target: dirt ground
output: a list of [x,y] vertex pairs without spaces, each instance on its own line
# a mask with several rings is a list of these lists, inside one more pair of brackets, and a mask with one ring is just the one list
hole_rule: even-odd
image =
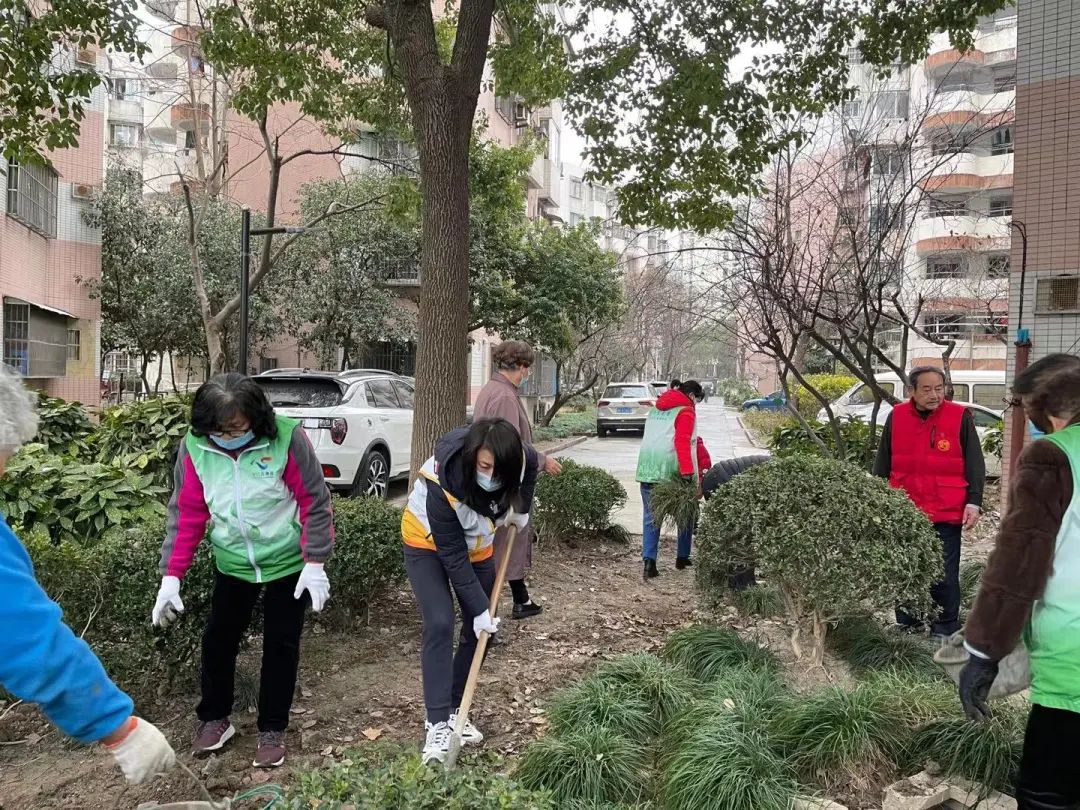
[[[546,697],[604,659],[621,653],[657,650],[673,630],[699,618],[691,571],[674,571],[674,544],[667,538],[661,552],[662,577],[647,584],[642,581],[638,545],[593,544],[574,548],[547,543],[538,548],[531,578],[533,594],[547,609],[535,620],[503,623],[505,643],[495,649],[485,664],[472,717],[487,737],[487,745],[511,757],[547,725],[542,709]],[[223,755],[197,761],[190,756],[196,690],[165,690],[155,705],[138,707],[142,714],[160,725],[180,755],[218,799],[267,780],[287,786],[297,770],[330,763],[348,748],[378,738],[421,744],[423,711],[419,665],[420,625],[408,585],[373,605],[369,623],[350,633],[328,633],[316,625],[305,632],[294,720],[288,734],[289,763],[270,774],[251,768],[256,732],[253,699],[257,686],[258,646],[243,655],[238,680],[238,703],[233,718],[239,733]],[[142,788],[127,788],[107,753],[65,741],[33,707],[0,705],[0,810],[92,810],[133,809],[146,802],[165,802],[199,798],[189,778],[178,770]],[[743,620],[730,610],[719,619],[762,640],[786,662],[796,689],[849,680],[842,664],[830,660],[825,670],[808,671],[793,660],[784,622]],[[997,523],[997,493],[989,493],[985,522],[965,544],[965,559],[986,558]]]

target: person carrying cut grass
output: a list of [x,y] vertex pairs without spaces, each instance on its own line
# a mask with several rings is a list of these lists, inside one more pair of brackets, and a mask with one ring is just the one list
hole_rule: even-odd
[[174,470],[174,488],[160,564],[163,578],[152,613],[153,624],[165,627],[184,609],[179,587],[205,534],[209,533],[216,565],[211,611],[202,642],[201,700],[196,711],[199,722],[194,741],[195,753],[205,755],[221,749],[236,733],[229,717],[233,708],[236,659],[257,599],[262,595],[263,621],[263,652],[258,703],[258,742],[253,766],[267,768],[280,766],[286,758],[285,733],[296,686],[302,629],[308,604],[318,613],[329,598],[330,586],[324,567],[333,547],[334,531],[330,493],[311,443],[297,421],[276,415],[262,388],[248,376],[232,373],[213,377],[198,389],[192,406],[191,429],[180,447]]
[[[22,700],[38,704],[48,719],[65,734],[83,743],[100,743],[110,752],[130,783],[138,784],[174,766],[176,754],[157,727],[133,715],[133,701],[111,681],[89,646],[64,623],[60,606],[50,599],[36,580],[30,556],[0,515],[0,669],[0,687]],[[7,367],[0,364],[0,477],[10,457],[36,434],[38,422],[34,398]]]
[[1032,707],[1027,726],[1016,795],[1019,810],[1065,810],[1080,807],[1080,771],[1076,766],[1076,749],[1080,741],[1080,357],[1056,353],[1037,361],[1015,379],[1013,408],[1020,408],[1032,427],[1047,435],[1031,443],[1021,454],[1011,484],[1007,508],[976,599],[965,628],[965,647],[971,656],[960,674],[959,695],[966,714],[976,722],[988,718],[987,696],[998,673],[998,662],[1012,652],[1022,637],[1030,657]]
[[[704,392],[699,382],[673,380],[667,391],[661,395],[647,417],[644,435],[639,452],[636,478],[640,485],[644,511],[643,524],[643,575],[646,580],[660,575],[657,564],[661,528],[654,519],[651,506],[651,494],[654,486],[680,476],[696,485],[701,493],[701,473],[711,467],[711,459],[703,442],[697,435],[696,405],[704,400]],[[683,569],[692,565],[690,557],[694,526],[679,527],[677,550],[676,569]]]

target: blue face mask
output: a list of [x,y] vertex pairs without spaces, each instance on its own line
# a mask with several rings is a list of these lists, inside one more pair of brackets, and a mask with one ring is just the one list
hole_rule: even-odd
[[493,476],[482,472],[478,470],[476,474],[476,480],[478,485],[487,492],[494,492],[502,488],[501,482]]
[[232,438],[226,438],[214,435],[210,435],[210,439],[220,448],[228,451],[234,451],[239,449],[250,443],[255,437],[253,431],[249,429],[246,433],[238,437]]
[[1037,427],[1035,425],[1033,422],[1029,420],[1028,425],[1029,434],[1032,440],[1037,440],[1047,435]]

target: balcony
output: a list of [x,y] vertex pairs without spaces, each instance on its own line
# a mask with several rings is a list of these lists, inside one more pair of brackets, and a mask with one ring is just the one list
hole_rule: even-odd
[[985,62],[985,55],[983,51],[974,49],[964,52],[951,48],[928,55],[926,62],[926,69],[928,74],[933,77],[947,74],[956,69],[960,69],[983,66]]
[[173,49],[178,51],[185,52],[196,47],[202,30],[199,26],[187,25],[178,26],[172,31],[171,38]]
[[1015,111],[1011,108],[995,111],[990,110],[986,111],[957,110],[937,112],[931,112],[924,120],[922,124],[922,131],[944,130],[973,132],[986,131],[1012,123],[1015,119]]
[[210,109],[208,104],[204,102],[193,104],[178,104],[171,107],[170,118],[172,128],[182,130],[207,129],[210,123]]
[[145,0],[146,9],[159,18],[166,21],[175,21],[178,5],[178,0]]
[[143,107],[141,101],[135,98],[131,98],[120,100],[111,97],[108,108],[108,121],[120,123],[143,124]]
[[993,88],[984,84],[972,83],[961,86],[954,85],[936,90],[931,99],[929,113],[934,114],[957,112],[965,112],[975,114],[983,114],[1004,113],[1013,109],[1015,100],[1015,90],[993,92]]
[[391,259],[381,258],[372,260],[369,269],[376,279],[386,286],[391,287],[419,288],[421,284],[421,273],[419,260],[414,258],[408,259]]
[[1006,252],[1010,246],[1010,220],[1005,217],[992,217],[981,215],[967,214],[963,215],[926,217],[918,224],[916,250],[920,257],[951,252]]
[[550,170],[547,168],[550,163],[548,159],[542,156],[537,156],[531,164],[527,174],[527,178],[528,187],[534,189],[543,189],[545,182],[545,173]]

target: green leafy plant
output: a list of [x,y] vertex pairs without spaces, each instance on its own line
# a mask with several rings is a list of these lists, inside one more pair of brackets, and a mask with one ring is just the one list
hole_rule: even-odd
[[984,454],[993,456],[1000,460],[1002,458],[1004,445],[1004,423],[1000,422],[995,426],[987,430],[983,437],[982,444]]
[[933,654],[925,642],[909,634],[899,633],[885,628],[870,616],[855,616],[842,619],[829,629],[828,646],[833,652],[847,662],[855,674],[886,670],[915,673],[932,678],[944,677],[944,670],[933,661]]
[[601,726],[588,725],[543,737],[527,746],[513,775],[525,788],[549,791],[556,807],[562,807],[571,802],[612,803],[635,803],[647,793],[651,773],[648,747],[636,736],[631,738]]
[[[871,442],[871,427],[867,421],[849,417],[837,422],[843,446],[839,445],[832,426],[812,419],[808,420],[810,430],[824,445],[828,456],[863,466],[867,466],[872,462],[880,436],[880,430],[876,430]],[[769,447],[777,457],[789,457],[798,455],[823,456],[822,447],[812,438],[811,433],[796,420],[788,419],[775,428],[769,440]]]
[[[856,378],[849,375],[833,374],[810,374],[805,376],[806,382],[831,404],[851,388],[856,382]],[[798,399],[798,407],[801,414],[808,419],[815,418],[822,406],[816,397],[805,387],[800,384],[795,386],[794,394]]]
[[654,523],[660,526],[669,524],[677,529],[695,526],[699,515],[699,501],[697,483],[679,477],[654,485],[650,495],[650,506]]
[[346,628],[358,619],[365,618],[372,598],[385,588],[403,582],[405,575],[401,547],[401,509],[376,498],[335,498],[333,503],[336,534],[334,550],[326,568],[332,582],[332,595],[325,612],[325,619],[340,628]]
[[39,418],[39,426],[34,441],[46,446],[50,453],[76,455],[85,452],[85,441],[94,428],[83,405],[39,393],[37,409]]
[[627,492],[616,478],[606,471],[567,460],[563,462],[563,471],[558,476],[540,476],[536,486],[534,513],[540,534],[561,540],[572,540],[593,535],[610,535],[612,528],[612,513],[626,504]]
[[741,616],[745,617],[772,618],[782,614],[784,609],[782,598],[778,590],[770,586],[760,584],[738,591],[733,591],[731,600]]
[[693,677],[705,682],[714,681],[732,667],[747,666],[765,671],[775,672],[779,667],[779,662],[772,653],[754,641],[741,638],[734,630],[710,625],[696,625],[676,631],[670,636],[665,646],[663,654],[666,659],[685,668]]
[[706,505],[698,533],[697,584],[704,595],[718,600],[725,590],[731,565],[754,565],[782,595],[786,611],[795,626],[791,641],[796,655],[820,666],[829,622],[864,612],[866,606],[891,607],[898,604],[927,613],[931,608],[930,587],[942,577],[941,544],[927,519],[906,496],[855,466],[823,458],[797,455],[753,468],[721,487]]
[[555,806],[544,792],[525,789],[504,774],[504,762],[495,755],[478,755],[452,771],[425,766],[415,752],[388,745],[376,745],[347,750],[340,761],[329,767],[299,772],[295,785],[287,795],[288,806],[295,808],[340,808],[343,804],[358,810],[474,810],[478,808],[513,808],[517,810],[548,810]]
[[172,482],[172,467],[179,444],[189,429],[190,399],[185,397],[168,396],[148,399],[107,409],[102,412],[100,424],[90,441],[97,459],[104,462],[115,460],[151,476],[157,485],[169,487]]

